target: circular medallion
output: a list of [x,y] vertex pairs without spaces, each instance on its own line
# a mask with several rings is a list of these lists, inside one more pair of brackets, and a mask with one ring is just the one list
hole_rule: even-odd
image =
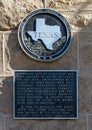
[[58,58],[64,54],[67,50],[69,47],[71,40],[71,29],[69,24],[65,18],[59,13],[53,10],[47,9],[40,9],[29,13],[22,21],[20,24],[18,31],[18,38],[20,45],[25,53],[29,56],[37,60],[44,61],[51,61]]

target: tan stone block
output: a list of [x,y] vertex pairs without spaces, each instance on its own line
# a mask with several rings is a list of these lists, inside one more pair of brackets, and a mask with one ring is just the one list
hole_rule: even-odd
[[48,8],[57,9],[57,10],[61,8],[64,9],[65,9],[66,6],[66,9],[69,9],[69,2],[67,2],[67,4],[65,0],[58,0],[60,1],[56,0],[48,0],[50,1],[46,0],[45,4],[46,8]]
[[91,10],[92,8],[92,1],[88,0],[90,1],[84,0],[85,1],[78,0],[80,1],[75,0],[77,1],[73,3],[73,8],[70,10],[78,10],[76,11],[80,10],[78,11],[83,10]]
[[80,74],[86,76],[90,76],[91,75],[92,77],[92,32],[81,32],[77,35],[79,35],[79,57],[80,55],[79,60],[80,61],[79,64]]
[[13,70],[35,70],[39,69],[37,70],[44,69],[48,69],[49,67],[48,63],[39,62],[35,60],[34,60],[25,54],[21,48],[20,47],[17,37],[17,33],[12,33],[10,34],[5,34],[5,46],[6,50],[5,48],[6,52],[5,50],[6,56],[6,74],[8,75],[13,73]]
[[84,46],[84,44],[91,43],[92,41],[92,32],[79,32],[78,35],[79,39],[79,43],[83,44]]
[[0,75],[4,74],[3,73],[3,36],[0,32]]
[[15,0],[17,1],[13,0],[4,1],[6,0],[0,0],[0,30],[10,30],[16,28],[19,23],[24,16],[25,18],[25,14],[26,15],[31,11],[35,10],[36,9],[43,8],[44,6],[43,2],[41,1],[43,0],[26,0],[20,1],[22,0]]
[[66,70],[71,70],[76,69],[77,70],[78,69],[77,62],[77,34],[74,32],[72,32],[72,39],[71,44],[68,50],[67,50],[65,54],[58,59],[54,61],[49,63],[49,69],[53,69],[58,70],[58,69],[63,70],[61,69]]
[[81,11],[83,10],[79,11],[74,11],[76,12],[72,11],[66,11],[58,10],[69,22],[73,30],[77,29],[76,30],[84,31],[88,31],[92,30],[92,10],[90,11]]
[[80,117],[76,120],[69,120],[67,124],[67,126],[68,130],[86,130],[86,126],[87,128],[86,123],[86,116],[81,116],[83,115],[79,116]]
[[50,8],[57,9],[57,10],[61,9],[66,11],[67,10],[71,10],[69,11],[74,10],[91,10],[92,6],[92,1],[88,0],[48,0],[50,1],[46,0],[46,8]]
[[91,115],[89,116],[88,117],[88,130],[92,130],[92,115]]
[[79,97],[78,100],[79,98],[79,112],[82,113],[91,113],[92,115],[92,76],[88,77],[85,76],[81,77],[79,75],[79,95],[78,93]]
[[0,113],[7,114],[11,114],[12,112],[12,105],[13,107],[12,102],[13,98],[12,100],[13,95],[12,97],[13,92],[12,88],[13,89],[12,81],[13,82],[11,77],[3,77],[5,78],[1,77],[3,78],[0,77]]
[[57,120],[14,120],[11,118],[6,118],[5,121],[5,128],[8,130],[19,130],[17,129],[22,130],[66,130],[67,128],[66,121],[62,121],[61,119],[61,121]]

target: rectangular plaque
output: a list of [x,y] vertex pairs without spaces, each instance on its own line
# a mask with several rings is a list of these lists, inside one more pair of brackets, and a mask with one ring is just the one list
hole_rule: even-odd
[[14,79],[13,98],[13,106],[14,118],[17,119],[76,119],[78,116],[78,82],[77,71],[73,70],[75,71],[66,70],[68,71],[56,70],[47,70],[23,71],[19,70],[21,71],[15,71],[14,74]]

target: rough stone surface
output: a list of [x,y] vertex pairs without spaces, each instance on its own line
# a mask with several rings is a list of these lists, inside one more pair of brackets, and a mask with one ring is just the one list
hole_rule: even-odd
[[0,0],[0,30],[8,30],[16,28],[19,23],[24,16],[28,14],[27,13],[34,10],[35,9],[41,8],[43,7],[43,3],[42,0],[22,0],[24,1],[18,0],[6,0],[8,1],[4,0]]
[[12,106],[13,99],[12,97],[13,91],[13,86],[12,82],[13,82],[11,77],[5,77],[7,78],[0,77],[0,113],[5,114],[12,114],[12,108],[13,104]]
[[6,118],[5,121],[5,128],[8,130],[66,130],[67,128],[67,126],[66,121],[52,120],[51,121],[49,120],[50,121],[44,120],[46,121],[42,120],[44,121],[40,120],[42,121],[38,120],[26,120],[28,121],[24,120],[14,120],[11,118]]
[[79,97],[78,95],[79,99],[79,112],[82,113],[87,113],[88,115],[88,113],[92,114],[92,76],[87,77],[85,76],[81,77],[80,75],[79,78]]
[[79,30],[92,30],[92,11],[76,11],[78,12],[70,11],[63,11],[59,10],[59,11],[69,22],[73,30],[76,30],[74,29]]
[[3,36],[4,35],[0,34],[0,75],[2,75],[3,71]]
[[78,34],[79,40],[79,57],[80,55],[79,60],[80,68],[79,66],[80,72],[80,74],[86,76],[92,76],[92,32],[81,32]]
[[88,0],[48,0],[50,1],[46,0],[46,7],[49,8],[57,9],[68,10],[78,10],[87,9],[85,10],[90,9],[91,11],[92,5],[92,1]]
[[[34,9],[38,9],[46,7],[47,8],[51,8],[56,10],[64,14],[65,17],[69,20],[72,25],[73,26],[77,27],[81,27],[82,28],[87,26],[89,22],[92,22],[92,1],[88,0],[57,0],[30,0],[22,0],[24,1],[18,0],[8,0],[7,2],[4,0],[0,0],[0,30],[8,30],[12,29],[17,28],[19,23],[24,16],[28,14],[27,13],[34,10]],[[85,9],[88,12],[86,13],[85,14]],[[69,11],[67,12],[61,12],[63,11]],[[72,12],[70,11],[73,10]],[[92,29],[91,25],[90,26]]]

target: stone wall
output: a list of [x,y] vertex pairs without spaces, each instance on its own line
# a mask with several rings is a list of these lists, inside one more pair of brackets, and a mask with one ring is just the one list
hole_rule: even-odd
[[[0,130],[92,130],[92,1],[90,0],[22,0],[0,0]],[[23,70],[44,69],[48,70],[51,69],[59,69],[63,70],[64,69],[71,70],[75,69],[78,70],[79,86],[78,84],[79,90],[78,89],[79,97],[78,95],[79,107],[79,118],[76,120],[14,120],[13,117],[12,107],[13,105],[13,70],[21,70],[19,69]],[[68,51],[60,58],[59,59],[49,63],[44,63],[33,60],[26,55],[22,50],[19,45],[17,37],[17,29],[19,24],[21,20],[27,13],[36,9],[40,9],[41,8],[51,8],[56,10],[65,16],[70,23],[72,28],[72,43]]]

